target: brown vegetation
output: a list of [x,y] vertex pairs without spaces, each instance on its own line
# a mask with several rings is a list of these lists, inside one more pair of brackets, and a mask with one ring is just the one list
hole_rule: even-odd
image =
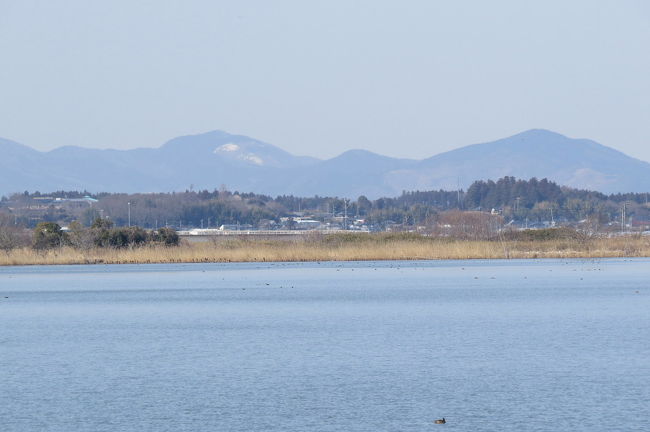
[[576,238],[566,235],[560,235],[547,239],[526,238],[526,233],[519,238],[499,238],[495,240],[463,240],[440,237],[425,237],[414,234],[382,234],[362,234],[316,235],[293,240],[232,239],[219,242],[189,243],[185,242],[177,247],[154,245],[126,248],[94,248],[82,250],[67,246],[41,251],[30,248],[21,248],[0,252],[0,265],[73,264],[165,263],[222,262],[390,260],[475,259],[538,258],[650,257],[650,238],[639,236],[628,236],[611,238],[587,237]]
[[0,251],[3,251],[7,252],[15,248],[28,245],[30,241],[30,234],[20,227],[16,225],[9,215],[0,213]]

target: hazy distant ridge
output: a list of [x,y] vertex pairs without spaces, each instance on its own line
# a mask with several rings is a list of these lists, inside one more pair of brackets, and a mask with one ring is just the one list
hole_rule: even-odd
[[190,188],[211,190],[225,185],[231,190],[250,191],[273,195],[290,194],[306,196],[315,195],[357,196],[365,195],[370,198],[399,195],[403,190],[455,189],[459,183],[464,189],[475,180],[497,179],[504,176],[548,178],[563,185],[609,193],[650,191],[650,164],[630,157],[613,149],[585,139],[572,139],[553,132],[536,129],[492,142],[467,146],[422,160],[397,159],[362,150],[351,150],[329,160],[295,156],[273,145],[244,136],[217,131],[174,138],[157,149],[103,150],[64,146],[48,152],[40,152],[10,140],[0,139],[0,194],[24,191],[82,190],[116,192],[151,192],[184,190]]

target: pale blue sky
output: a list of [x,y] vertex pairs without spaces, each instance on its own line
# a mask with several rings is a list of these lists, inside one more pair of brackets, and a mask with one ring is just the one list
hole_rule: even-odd
[[596,1],[435,1],[431,0],[373,1],[206,1],[106,1],[74,0],[60,1],[0,0],[0,135],[42,150],[64,145],[110,148],[154,147],[175,136],[220,129],[269,141],[293,153],[328,158],[350,148],[362,148],[392,156],[422,158],[467,144],[497,139],[529,128],[546,128],[574,137],[588,137],[644,160],[650,160],[650,2],[642,0]]

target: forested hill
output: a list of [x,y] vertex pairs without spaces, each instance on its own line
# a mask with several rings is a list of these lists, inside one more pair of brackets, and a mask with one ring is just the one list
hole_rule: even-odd
[[537,203],[548,202],[563,206],[568,200],[580,200],[590,202],[603,202],[610,201],[619,203],[625,201],[635,202],[641,204],[647,202],[648,194],[644,193],[613,194],[607,195],[599,192],[562,187],[555,183],[546,179],[539,180],[535,178],[528,180],[519,180],[512,177],[505,177],[496,181],[475,181],[466,192],[464,201],[466,207],[480,209],[502,208],[508,206],[514,206],[521,208],[532,209]]

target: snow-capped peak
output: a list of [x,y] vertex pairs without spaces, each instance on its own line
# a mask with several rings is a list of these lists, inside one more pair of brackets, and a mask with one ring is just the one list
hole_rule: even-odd
[[257,165],[263,165],[264,163],[263,159],[256,155],[251,153],[248,154],[242,155],[241,154],[240,158]]
[[215,154],[222,153],[227,153],[231,154],[230,158],[231,157],[250,163],[261,166],[264,165],[264,160],[256,154],[252,153],[245,153],[242,148],[238,145],[233,143],[226,143],[216,148],[214,151]]
[[240,146],[236,144],[232,143],[228,143],[220,146],[215,149],[214,153],[221,152],[235,152],[240,150]]

